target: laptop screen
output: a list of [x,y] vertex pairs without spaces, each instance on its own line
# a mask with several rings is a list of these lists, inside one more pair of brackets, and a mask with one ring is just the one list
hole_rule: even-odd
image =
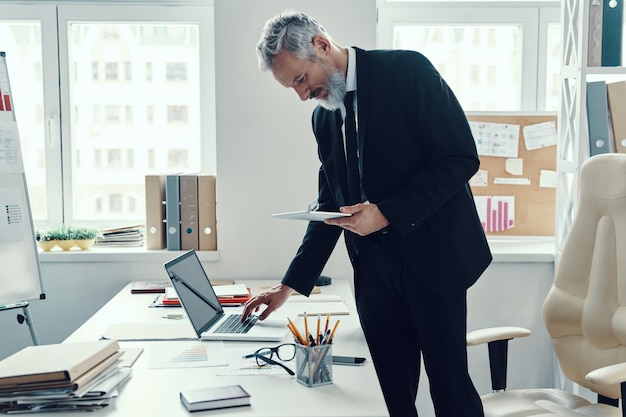
[[182,304],[198,336],[218,320],[223,312],[223,310],[208,278],[199,260],[195,251],[191,250],[176,258],[164,264],[166,270]]

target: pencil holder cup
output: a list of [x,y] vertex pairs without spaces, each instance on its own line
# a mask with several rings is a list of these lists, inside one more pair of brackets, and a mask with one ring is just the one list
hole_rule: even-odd
[[316,346],[304,346],[296,343],[296,378],[298,382],[308,387],[312,387],[330,384],[333,382],[332,367],[332,344]]

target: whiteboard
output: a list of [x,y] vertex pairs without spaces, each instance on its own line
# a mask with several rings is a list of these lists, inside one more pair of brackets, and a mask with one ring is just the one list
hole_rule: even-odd
[[0,206],[2,210],[0,214],[0,306],[19,302],[45,298],[42,283],[35,237],[19,138],[12,101],[5,54],[0,51]]

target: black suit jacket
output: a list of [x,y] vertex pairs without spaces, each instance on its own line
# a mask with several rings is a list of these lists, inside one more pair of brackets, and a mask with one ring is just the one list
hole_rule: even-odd
[[[428,60],[418,52],[394,50],[364,51],[356,47],[359,161],[363,191],[371,203],[375,203],[389,222],[387,235],[413,272],[432,289],[442,295],[465,290],[475,282],[489,264],[492,258],[484,232],[477,214],[468,181],[480,166],[477,151],[465,114],[451,90]],[[319,172],[319,209],[332,211],[347,203],[345,184],[346,169],[343,145],[341,110],[329,111],[319,106],[314,110],[312,122],[321,164]],[[282,282],[304,294],[308,294],[336,245],[342,229],[319,222],[310,222],[302,243]],[[349,256],[354,264],[362,237],[346,233]]]

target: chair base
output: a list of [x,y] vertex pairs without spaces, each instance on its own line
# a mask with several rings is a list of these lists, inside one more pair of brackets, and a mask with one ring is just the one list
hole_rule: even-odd
[[551,416],[574,417],[622,417],[621,409],[605,404],[595,404],[571,393],[555,389],[533,389],[529,390],[514,390],[495,393],[482,396],[485,417],[546,417]]

